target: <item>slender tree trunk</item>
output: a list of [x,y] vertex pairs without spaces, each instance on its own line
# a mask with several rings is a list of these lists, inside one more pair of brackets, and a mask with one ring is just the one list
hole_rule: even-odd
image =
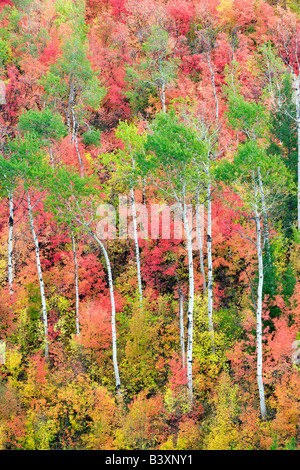
[[84,171],[83,165],[83,161],[80,154],[78,143],[77,130],[75,132],[74,139],[75,145],[77,156],[80,166],[80,171],[81,177],[83,177]]
[[[69,91],[69,96],[67,109],[67,113],[68,119],[67,117],[69,131],[70,137],[70,141],[72,144],[74,133],[74,112],[72,108],[73,108],[74,94],[74,90],[73,77],[71,77],[71,79]],[[73,125],[71,130],[71,122],[70,115],[72,115]]]
[[178,289],[179,301],[179,314],[180,334],[181,355],[182,359],[182,368],[185,368],[186,364],[185,359],[185,344],[184,323],[184,297],[181,288]]
[[257,379],[259,394],[261,415],[263,419],[266,419],[266,412],[265,397],[263,381],[262,376],[262,368],[263,364],[262,355],[262,300],[263,286],[264,272],[263,263],[262,242],[260,221],[260,217],[258,212],[257,203],[257,190],[255,180],[254,181],[255,203],[255,214],[256,236],[256,244],[258,260],[258,264],[259,274],[257,294],[256,310],[257,328],[256,332],[257,336]]
[[212,233],[211,229],[212,221],[212,212],[211,189],[211,184],[209,181],[207,188],[207,249],[208,271],[208,310],[209,332],[211,337],[212,347],[212,352],[215,353],[214,335],[213,316],[213,273],[212,250]]
[[260,167],[258,167],[258,177],[260,193],[261,200],[262,206],[263,219],[264,229],[264,238],[268,246],[269,246],[269,238],[268,217],[266,208],[265,197],[262,179],[261,176]]
[[110,292],[111,306],[111,317],[112,339],[112,343],[113,361],[114,371],[115,375],[116,389],[119,395],[121,394],[121,385],[117,357],[117,346],[116,323],[116,317],[115,306],[114,289],[113,280],[110,262],[107,251],[102,243],[98,238],[93,232],[89,231],[89,235],[98,243],[104,255],[106,263],[108,274],[109,288]]
[[[207,190],[207,204],[208,208],[207,223],[207,246],[208,268],[208,310],[209,330],[211,337],[212,345],[212,349],[213,355],[215,352],[214,334],[213,319],[213,274],[212,251],[212,235],[211,231],[212,215],[211,207],[212,203],[211,196],[211,183],[209,180]],[[215,84],[215,78],[213,69],[210,60],[210,50],[207,53],[207,59],[210,71],[214,97],[215,101],[216,108],[215,113],[217,123],[219,118],[219,107],[217,94]],[[209,164],[208,162],[207,173],[208,178],[209,176]]]
[[203,254],[203,245],[201,229],[200,210],[199,195],[199,191],[197,188],[196,193],[196,217],[197,231],[199,247],[200,268],[203,279],[203,289],[205,295],[206,293],[206,277],[204,265]]
[[54,168],[54,161],[51,147],[50,143],[48,144],[49,154],[51,167]]
[[139,295],[140,300],[141,312],[143,311],[143,300],[142,281],[141,277],[140,260],[140,256],[138,239],[137,226],[136,212],[135,201],[134,191],[132,187],[131,188],[131,203],[133,219],[134,236],[135,250],[136,254],[137,272],[138,281]]
[[75,141],[74,142],[75,146],[78,160],[80,165],[80,168],[81,176],[83,176],[83,162],[80,153],[78,145],[78,135],[77,137],[78,127],[74,109],[74,105],[75,91],[73,82],[73,78],[70,85],[70,90],[68,108],[68,112],[69,114],[71,110],[72,122],[73,122],[72,129],[71,142]]
[[74,234],[72,228],[71,230],[72,244],[73,252],[74,264],[75,284],[75,305],[76,325],[76,331],[77,337],[80,333],[79,318],[79,299],[78,278],[78,267],[77,262],[76,247]]
[[163,82],[161,86],[161,90],[159,87],[158,89],[161,102],[162,106],[163,113],[165,113],[167,111],[166,106],[166,86],[164,82]]
[[40,259],[39,244],[37,235],[34,228],[34,219],[33,219],[31,203],[29,192],[27,192],[28,210],[30,224],[33,240],[34,240],[36,257],[37,270],[38,274],[40,290],[42,306],[42,315],[44,328],[45,344],[45,357],[48,358],[49,353],[48,332],[48,328],[47,309],[45,291],[43,278]]
[[13,294],[13,236],[14,216],[13,195],[13,190],[9,191],[9,227],[8,248],[8,276],[10,295],[11,297]]
[[187,375],[188,397],[191,404],[193,400],[193,378],[192,374],[193,370],[193,322],[194,296],[194,282],[193,261],[192,238],[191,233],[191,229],[188,222],[187,211],[185,200],[185,195],[183,201],[183,218],[187,240],[188,263],[189,279],[189,297],[187,317],[187,334],[188,338],[187,347]]

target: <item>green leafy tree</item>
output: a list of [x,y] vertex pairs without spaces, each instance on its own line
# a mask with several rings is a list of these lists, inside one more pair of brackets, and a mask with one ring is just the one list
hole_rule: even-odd
[[[46,204],[50,207],[59,223],[69,226],[73,232],[89,235],[97,244],[104,255],[107,271],[111,304],[111,317],[112,339],[113,361],[116,385],[116,390],[121,394],[121,384],[117,356],[116,314],[115,297],[113,275],[109,257],[103,241],[98,237],[97,222],[97,210],[99,205],[102,201],[98,197],[99,188],[95,177],[83,177],[63,167],[57,169],[52,178],[48,180],[49,194]],[[73,251],[75,250],[73,238]]]
[[184,227],[188,257],[189,287],[189,296],[187,317],[188,321],[187,332],[188,336],[187,353],[187,379],[189,399],[193,400],[193,379],[192,374],[193,352],[193,320],[194,298],[194,269],[192,243],[192,233],[191,208],[187,206],[191,201],[195,190],[194,161],[202,154],[205,144],[199,140],[191,128],[179,121],[174,112],[168,114],[163,112],[158,114],[152,126],[145,145],[146,154],[142,153],[139,157],[139,164],[142,171],[151,176],[153,182],[166,198],[170,202],[177,204]]
[[40,147],[40,143],[33,134],[28,133],[23,136],[18,137],[8,142],[10,156],[9,161],[0,155],[0,170],[2,178],[6,181],[8,192],[12,191],[13,186],[17,181],[22,184],[26,195],[29,220],[30,227],[35,247],[36,263],[40,289],[42,308],[42,314],[44,329],[45,357],[48,357],[49,352],[48,331],[48,321],[47,306],[44,282],[41,264],[39,243],[37,230],[35,226],[35,215],[34,210],[41,199],[42,195],[43,185],[49,171],[49,168]]
[[258,267],[258,277],[255,300],[252,296],[257,322],[256,336],[257,350],[257,379],[259,392],[261,416],[267,418],[263,377],[263,365],[262,336],[263,332],[262,313],[263,290],[265,271],[271,269],[270,251],[267,251],[266,262],[264,267],[263,252],[264,247],[269,247],[270,241],[269,221],[274,220],[276,213],[276,206],[282,198],[287,197],[291,188],[291,178],[286,167],[279,156],[268,154],[266,150],[268,143],[267,135],[269,118],[264,106],[260,103],[246,101],[243,96],[233,91],[229,96],[228,103],[229,111],[228,115],[231,126],[244,135],[244,143],[240,143],[233,162],[224,161],[218,170],[218,177],[230,185],[244,202],[248,220],[253,222],[255,227],[254,236],[244,235],[256,248]]
[[53,166],[52,144],[66,135],[66,129],[59,113],[54,113],[50,108],[46,108],[40,111],[31,109],[20,115],[18,127],[22,130],[20,131],[33,133],[41,143],[42,146],[47,146],[49,150],[49,154],[51,163]]
[[62,47],[62,56],[51,66],[49,71],[41,82],[44,86],[46,95],[63,113],[65,117],[68,130],[71,140],[75,144],[78,160],[83,173],[83,164],[78,145],[78,132],[80,127],[84,126],[89,127],[86,123],[88,115],[89,109],[97,109],[106,93],[106,89],[101,84],[97,72],[93,70],[91,63],[88,58],[88,46],[87,42],[83,42],[80,37],[74,36],[65,41]]
[[174,85],[176,80],[179,63],[178,59],[174,55],[174,49],[171,44],[171,39],[169,33],[159,25],[152,25],[150,34],[147,40],[142,44],[142,56],[140,61],[136,67],[128,67],[126,71],[126,79],[133,89],[126,92],[136,111],[143,111],[140,109],[141,103],[141,97],[147,94],[147,89],[150,94],[155,90],[157,91],[162,107],[163,112],[166,112],[166,90]]

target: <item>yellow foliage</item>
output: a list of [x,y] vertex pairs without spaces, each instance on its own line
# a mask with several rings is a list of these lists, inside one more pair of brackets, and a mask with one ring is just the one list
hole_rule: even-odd
[[221,0],[217,8],[218,14],[219,12],[220,19],[223,24],[228,24],[232,27],[235,23],[236,17],[234,10],[234,1],[232,0]]
[[175,445],[174,447],[174,441],[172,436],[169,436],[167,440],[158,448],[161,450],[177,450],[176,447]]
[[4,423],[0,422],[0,450],[5,450],[5,446],[7,434],[6,431],[6,427]]
[[13,387],[18,388],[18,376],[22,368],[21,364],[22,358],[22,353],[15,347],[10,346],[12,347],[7,348],[6,355],[6,365],[5,363],[6,368],[9,373],[8,379],[10,383]]
[[226,373],[222,373],[216,392],[215,401],[215,414],[212,423],[212,428],[206,440],[206,450],[225,450],[234,449],[239,439],[239,434],[236,422],[236,418],[238,417],[239,410],[237,402],[237,386],[232,384],[230,378]]
[[50,443],[53,438],[55,434],[56,428],[55,423],[51,420],[43,413],[38,413],[32,408],[27,411],[26,422],[26,436],[23,442],[23,448],[27,450],[50,450]]

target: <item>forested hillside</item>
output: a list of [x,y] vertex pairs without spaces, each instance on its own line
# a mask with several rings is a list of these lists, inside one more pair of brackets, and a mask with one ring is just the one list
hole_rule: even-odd
[[0,11],[0,450],[243,450],[300,449],[300,7],[295,0],[1,0]]

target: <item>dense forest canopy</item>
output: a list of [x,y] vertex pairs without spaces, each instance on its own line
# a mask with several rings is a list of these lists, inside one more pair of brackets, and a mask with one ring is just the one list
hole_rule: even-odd
[[241,450],[300,449],[300,9],[296,0],[4,0],[0,4],[0,444],[2,450],[134,449],[143,450]]

